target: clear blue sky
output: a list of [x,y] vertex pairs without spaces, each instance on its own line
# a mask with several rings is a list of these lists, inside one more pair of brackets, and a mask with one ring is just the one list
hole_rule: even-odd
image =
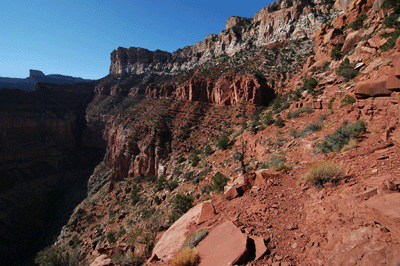
[[110,63],[110,53],[119,47],[142,47],[151,50],[159,49],[171,52],[202,40],[209,34],[217,34],[225,28],[226,20],[231,16],[253,17],[255,13],[270,4],[273,0],[259,1],[219,1],[199,0],[195,1],[165,0],[96,0],[32,0],[28,1],[14,0],[1,0],[0,11],[0,77],[26,78],[29,74],[29,69],[41,70],[46,74],[60,74],[91,79],[102,78],[108,74]]

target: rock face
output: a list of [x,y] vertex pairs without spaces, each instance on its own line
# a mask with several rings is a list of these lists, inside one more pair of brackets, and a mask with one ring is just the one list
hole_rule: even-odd
[[[58,211],[63,210],[65,214],[71,213],[75,203],[84,199],[79,186],[86,187],[85,181],[98,161],[98,155],[92,153],[91,148],[80,149],[84,146],[81,136],[86,126],[84,116],[86,106],[94,97],[94,86],[88,82],[84,85],[72,85],[66,86],[50,84],[37,84],[36,90],[29,92],[17,90],[0,90],[0,181],[1,185],[0,192],[0,229],[2,236],[0,243],[0,262],[7,261],[7,265],[24,265],[24,260],[29,261],[46,241],[54,235],[66,220],[66,218],[59,216]],[[63,196],[75,183],[74,192],[70,194],[69,203],[65,204]]]
[[149,86],[146,90],[146,95],[155,98],[164,98],[171,97],[179,100],[196,101],[226,105],[233,105],[243,101],[256,104],[265,104],[276,96],[273,89],[268,87],[265,80],[250,74],[242,76],[226,76],[220,77],[216,82],[210,81],[196,80],[192,79],[184,84],[179,86],[172,84],[164,84],[160,86]]
[[[218,35],[210,35],[206,37],[204,41],[196,43],[192,46],[188,46],[171,53],[159,50],[151,51],[141,48],[132,47],[128,49],[121,47],[111,53],[111,59],[110,74],[114,74],[131,73],[135,74],[150,73],[160,73],[169,74],[191,69],[202,64],[212,57],[218,56],[225,52],[230,55],[247,48],[251,45],[263,46],[276,42],[280,42],[290,40],[297,40],[305,38],[314,38],[316,30],[322,26],[325,20],[335,16],[335,11],[331,9],[331,5],[316,0],[310,1],[304,1],[280,0],[256,13],[253,19],[244,18],[235,16],[228,19],[226,25],[226,29],[221,31]],[[310,2],[315,3],[315,7],[310,6]]]
[[227,221],[220,225],[210,232],[208,236],[202,241],[199,244],[196,248],[200,257],[200,266],[220,266],[240,264],[245,262],[249,253],[247,246],[248,244],[248,237],[244,234],[230,221]]

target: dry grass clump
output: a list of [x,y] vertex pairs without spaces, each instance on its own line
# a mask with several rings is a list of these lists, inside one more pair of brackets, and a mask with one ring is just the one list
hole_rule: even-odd
[[199,260],[198,256],[194,250],[195,249],[184,248],[186,249],[182,249],[174,258],[171,262],[171,265],[174,266],[192,266],[196,265]]
[[324,183],[330,182],[334,182],[338,181],[345,172],[342,168],[331,161],[324,161],[313,164],[308,172],[299,179],[298,183],[302,183],[306,182],[318,188],[322,187]]
[[358,142],[357,139],[351,139],[347,145],[343,146],[343,149],[342,147],[341,152],[344,152],[349,150],[353,148],[358,146]]

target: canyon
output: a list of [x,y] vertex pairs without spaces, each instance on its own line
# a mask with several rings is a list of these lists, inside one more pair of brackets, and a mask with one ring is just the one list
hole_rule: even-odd
[[[1,221],[0,261],[10,265],[31,265],[35,253],[45,245],[51,245],[36,254],[36,264],[46,265],[52,257],[68,265],[174,265],[186,246],[199,258],[197,265],[396,265],[400,260],[398,218],[400,184],[399,169],[400,136],[399,132],[400,50],[398,4],[392,1],[372,0],[280,0],[258,11],[253,18],[230,17],[219,35],[209,35],[202,41],[174,52],[120,47],[111,53],[110,74],[100,80],[74,84],[36,83],[34,91],[1,90],[0,125]],[[327,180],[307,180],[313,168],[331,164],[339,172]],[[18,257],[22,250],[27,253],[24,258]]]

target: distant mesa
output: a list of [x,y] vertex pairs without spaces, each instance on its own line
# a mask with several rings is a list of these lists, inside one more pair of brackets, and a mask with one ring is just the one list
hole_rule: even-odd
[[26,79],[16,78],[0,77],[0,89],[11,89],[32,90],[35,86],[35,82],[40,81],[38,82],[57,83],[64,83],[71,84],[69,83],[87,82],[92,80],[78,78],[80,77],[75,77],[56,74],[45,75],[42,71],[38,70],[32,70],[31,68],[29,77],[25,78]]

